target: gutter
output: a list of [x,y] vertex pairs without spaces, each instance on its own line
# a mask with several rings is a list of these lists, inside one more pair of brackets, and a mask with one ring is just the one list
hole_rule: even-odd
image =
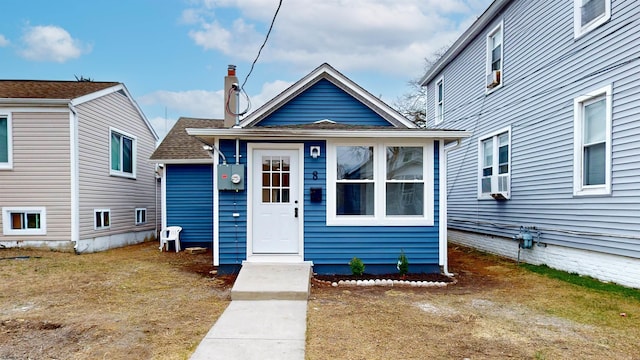
[[186,128],[187,135],[199,137],[210,137],[234,139],[238,137],[245,139],[280,139],[284,138],[313,139],[342,138],[376,138],[380,137],[389,138],[434,138],[446,140],[470,137],[472,133],[468,131],[456,130],[430,130],[414,129],[400,130],[396,128],[393,130],[380,130],[360,129],[338,130],[301,129],[271,128],[239,128]]

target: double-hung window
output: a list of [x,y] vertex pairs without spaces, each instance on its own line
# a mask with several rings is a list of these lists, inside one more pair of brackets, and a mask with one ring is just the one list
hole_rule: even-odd
[[330,143],[328,147],[327,220],[328,225],[396,226],[407,225],[433,225],[433,142],[420,144],[408,143],[391,143],[373,139],[371,142],[358,144]]
[[4,114],[0,114],[0,170],[5,169],[12,169],[12,128],[11,119],[9,115]]
[[488,199],[492,198],[501,200],[510,198],[510,149],[511,145],[510,136],[510,129],[506,128],[494,133],[479,139],[479,175],[478,198],[483,199]]
[[94,228],[95,230],[106,229],[110,228],[110,209],[94,209]]
[[435,91],[435,121],[434,121],[436,125],[442,123],[444,119],[444,80],[442,77],[436,82]]
[[574,0],[574,38],[578,38],[603,24],[609,20],[611,16],[611,0]]
[[486,56],[486,81],[487,93],[501,86],[503,82],[503,24],[502,22],[497,26],[487,35],[486,44],[487,53]]
[[605,195],[611,193],[611,111],[611,100],[612,86],[608,86],[574,99],[574,195]]
[[10,208],[6,207],[2,208],[3,230],[3,235],[46,235],[46,209],[43,207],[30,207]]
[[136,163],[135,159],[136,155],[136,139],[135,137],[115,129],[110,129],[110,174],[112,175],[135,178],[136,174]]

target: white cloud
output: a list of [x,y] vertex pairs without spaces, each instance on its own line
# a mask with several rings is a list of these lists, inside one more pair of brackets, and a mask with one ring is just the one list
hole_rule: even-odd
[[0,34],[0,47],[4,47],[9,45],[10,43],[10,42],[4,35]]
[[[325,61],[344,71],[353,70],[375,70],[398,74],[405,73],[407,69],[422,69],[424,59],[443,47],[451,44],[468,25],[477,16],[490,4],[491,0],[403,0],[353,0],[349,1],[337,0],[297,0],[283,3],[268,44],[262,54],[262,61],[292,63],[301,68],[312,68]],[[206,49],[217,51],[240,60],[251,61],[263,40],[275,9],[275,1],[269,0],[199,0],[200,7],[189,10],[199,14],[198,22],[190,22],[196,26],[189,34],[196,44]],[[231,9],[240,14],[230,23],[228,18]],[[227,17],[220,15],[226,10]]]
[[90,47],[83,45],[80,41],[73,38],[65,29],[55,26],[35,26],[27,28],[22,38],[25,47],[20,51],[21,55],[27,59],[37,61],[53,61],[61,63],[71,59],[77,58],[83,54],[91,51]]
[[[223,90],[214,91],[196,90],[188,91],[159,91],[145,95],[137,99],[138,103],[145,106],[153,106],[165,108],[172,114],[180,113],[180,116],[219,119],[223,118],[224,114],[224,97]],[[255,110],[293,84],[289,82],[277,80],[263,84],[262,88],[259,94],[251,96],[251,111]],[[165,127],[170,129],[177,119],[166,119],[163,117],[156,116],[151,118],[150,121],[160,136],[163,137],[165,133]],[[241,110],[245,108],[246,102],[241,97]]]

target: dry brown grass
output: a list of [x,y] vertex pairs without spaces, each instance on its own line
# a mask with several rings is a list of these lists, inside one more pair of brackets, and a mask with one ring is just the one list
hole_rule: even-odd
[[[640,359],[640,302],[609,293],[585,289],[528,272],[509,261],[460,248],[451,248],[450,253],[450,270],[457,273],[457,284],[442,288],[350,288],[314,287],[308,307],[307,359],[586,359]],[[156,243],[146,243],[101,253],[82,255],[44,251],[0,250],[0,258],[32,256],[24,260],[0,260],[0,359],[187,359],[206,333],[228,304],[231,277],[210,277],[211,253],[196,255],[159,252]]]
[[455,247],[450,251],[451,271],[458,273],[458,283],[444,289],[432,288],[378,288],[314,287],[308,309],[308,322],[306,356],[308,360],[321,359],[578,359],[640,359],[640,301],[582,288],[528,272],[508,261]]
[[[208,274],[211,269],[211,253],[196,255],[159,252],[157,243],[153,242],[92,254],[80,255],[38,250],[0,250],[0,277],[0,359],[187,359],[228,303],[228,284],[212,278]],[[17,256],[29,256],[29,259],[5,259]]]

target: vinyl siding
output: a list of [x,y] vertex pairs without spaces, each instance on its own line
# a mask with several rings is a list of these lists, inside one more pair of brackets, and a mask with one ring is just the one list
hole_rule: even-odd
[[[79,193],[80,197],[79,216],[80,239],[84,239],[151,230],[155,229],[156,209],[155,195],[156,187],[155,170],[154,165],[148,161],[155,147],[155,139],[145,123],[129,99],[121,93],[116,92],[82,104],[75,107],[78,113],[79,165]],[[110,127],[111,127],[136,137],[136,179],[131,179],[110,175]],[[96,208],[102,209],[106,208],[111,210],[111,228],[103,230],[94,230],[94,212]],[[147,224],[135,225],[135,208],[147,208]]]
[[[434,151],[434,200],[434,226],[326,226],[326,181],[326,160],[325,156],[315,160],[305,156],[305,258],[314,262],[314,271],[321,273],[350,273],[348,262],[354,257],[360,258],[367,267],[367,272],[380,273],[392,273],[397,271],[396,266],[398,257],[402,249],[409,259],[411,271],[438,271],[439,255],[439,152],[436,147]],[[310,187],[323,187],[323,203],[311,203],[309,197]],[[318,143],[309,143],[305,145],[305,155],[309,152],[309,146]],[[318,180],[313,180],[313,171],[318,171]],[[323,141],[321,147],[326,148]]]
[[[71,215],[70,158],[69,111],[57,112],[12,112],[13,148],[13,170],[0,170],[0,207],[46,207],[47,235],[12,236],[2,235],[0,241],[50,241],[71,242]],[[2,219],[0,215],[0,231],[2,231]]]
[[[571,1],[532,2],[528,1],[514,1],[452,62],[441,73],[445,80],[445,121],[440,127],[464,129],[473,132],[473,136],[463,141],[460,148],[452,152],[449,159],[448,208],[450,228],[508,237],[515,235],[520,226],[534,226],[542,232],[542,241],[551,244],[638,258],[640,253],[640,165],[637,155],[640,151],[640,51],[640,10],[634,2],[613,0],[611,20],[575,41],[573,37],[573,5]],[[612,195],[595,197],[573,196],[574,117],[573,106],[575,98],[608,85],[613,87],[612,130]],[[506,201],[478,200],[478,139],[511,125],[511,199]],[[504,48],[503,87],[485,96],[485,36],[500,20],[504,20]],[[428,117],[433,125],[435,78],[428,86]]]
[[[247,189],[252,186],[251,179],[246,179],[245,184],[245,190],[241,191],[219,191],[219,248],[220,264],[225,265],[239,265],[246,259],[247,249]],[[220,146],[220,150],[224,153],[229,164],[235,164],[235,141],[221,141]],[[247,143],[244,141],[240,141],[240,163],[245,165],[245,177],[246,175]],[[233,213],[238,213],[239,217],[233,217]]]
[[180,234],[181,247],[200,246],[209,248],[213,247],[213,218],[214,214],[213,205],[213,170],[212,165],[203,164],[195,165],[181,165],[167,164],[165,169],[166,173],[166,180],[167,226],[181,226],[183,229]]
[[352,96],[325,79],[322,79],[261,121],[257,126],[269,126],[299,124],[306,124],[328,119],[342,124],[361,125],[392,126],[386,120]]

